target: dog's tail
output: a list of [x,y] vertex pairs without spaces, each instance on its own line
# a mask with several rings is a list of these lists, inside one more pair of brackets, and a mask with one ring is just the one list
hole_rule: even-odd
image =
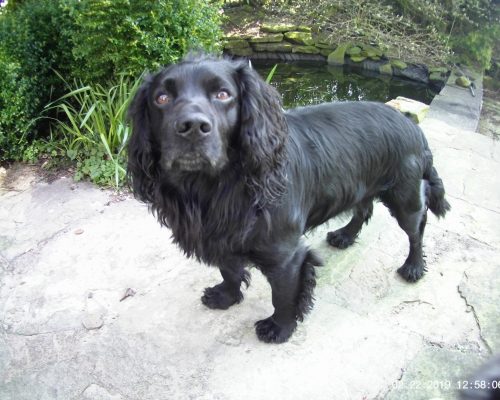
[[312,310],[314,303],[313,291],[316,285],[316,278],[315,267],[324,265],[321,260],[313,251],[308,249],[301,267],[300,275],[300,287],[297,299],[296,312],[296,319],[299,321],[303,321],[306,314]]
[[442,181],[433,165],[433,159],[432,154],[428,148],[426,154],[426,166],[424,172],[423,177],[428,183],[428,190],[426,191],[427,203],[429,208],[438,218],[443,217],[452,208],[445,198],[445,189]]

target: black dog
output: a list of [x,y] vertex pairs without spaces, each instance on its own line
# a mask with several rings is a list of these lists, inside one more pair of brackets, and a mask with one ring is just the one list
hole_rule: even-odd
[[243,61],[232,61],[203,56],[191,56],[148,78],[136,94],[130,109],[133,131],[129,146],[128,171],[136,197],[150,205],[161,224],[170,227],[174,239],[188,256],[219,267],[223,282],[206,290],[201,300],[209,308],[225,309],[242,300],[241,283],[249,284],[249,276],[245,269],[248,264],[258,266],[272,286],[273,315],[256,323],[257,337],[266,342],[285,342],[313,305],[314,269],[321,262],[301,241],[303,233],[348,210],[353,210],[352,220],[343,228],[328,234],[327,240],[334,247],[345,248],[353,243],[362,226],[371,217],[374,199],[381,199],[410,239],[409,257],[398,271],[408,282],[420,279],[425,270],[422,247],[427,207],[438,216],[443,216],[450,207],[444,196],[443,184],[433,166],[432,154],[420,128],[398,112],[382,104],[364,102],[328,104],[283,111],[278,93]]

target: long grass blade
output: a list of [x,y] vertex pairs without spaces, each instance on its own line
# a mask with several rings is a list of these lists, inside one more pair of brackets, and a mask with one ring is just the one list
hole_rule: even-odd
[[278,65],[279,64],[275,64],[267,76],[265,80],[265,82],[269,84],[271,82],[274,75],[277,69]]
[[85,114],[85,116],[80,124],[80,128],[81,128],[85,125],[87,121],[92,115],[97,106],[97,103],[94,103],[90,108]]

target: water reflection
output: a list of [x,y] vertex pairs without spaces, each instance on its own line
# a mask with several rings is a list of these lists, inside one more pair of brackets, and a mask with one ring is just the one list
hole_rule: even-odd
[[[273,78],[272,83],[282,95],[284,104],[286,108],[303,105],[317,104],[324,102],[354,100],[368,100],[385,102],[400,96],[411,98],[429,104],[435,94],[427,86],[413,82],[376,74],[349,70],[344,67],[333,67],[316,63],[302,63],[279,63]],[[264,79],[276,62],[268,61],[256,61],[252,63]]]

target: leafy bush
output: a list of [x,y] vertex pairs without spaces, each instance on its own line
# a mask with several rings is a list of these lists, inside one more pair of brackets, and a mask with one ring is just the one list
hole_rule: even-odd
[[217,3],[206,0],[165,0],[155,1],[129,0],[89,0],[79,3],[76,14],[76,26],[72,36],[74,45],[73,54],[76,60],[76,71],[72,74],[79,77],[85,82],[102,82],[121,72],[135,77],[145,70],[155,70],[163,65],[176,61],[192,48],[203,48],[211,51],[216,50],[220,32],[219,28],[220,20]]
[[9,60],[0,52],[0,161],[4,161],[10,159],[20,159],[24,148],[27,142],[27,134],[31,125],[31,118],[33,112],[28,101],[30,88],[29,81],[20,74],[20,66],[16,63]]
[[[91,122],[77,118],[85,118],[88,114],[81,114],[79,107],[83,107],[73,93],[66,97],[67,111],[57,107],[44,107],[51,101],[64,95],[68,90],[60,76],[69,81],[78,80],[90,86],[87,92],[100,95],[116,86],[107,87],[109,81],[116,81],[116,77],[123,75],[138,76],[146,69],[153,70],[164,64],[175,61],[191,48],[201,48],[212,51],[217,49],[220,32],[219,0],[162,0],[156,1],[120,0],[10,0],[6,6],[0,7],[0,160],[22,158],[25,149],[28,159],[39,153],[39,145],[26,148],[33,139],[49,137],[51,130],[49,122],[62,118],[60,127],[71,126],[70,116],[75,118],[74,125],[83,128]],[[109,150],[99,136],[79,140],[88,143],[84,146],[69,146],[67,132],[63,136],[63,145],[75,151],[84,151],[83,160],[89,153],[113,165],[114,177],[118,176],[120,163],[112,157],[124,158],[111,142]],[[113,116],[106,115],[108,125],[114,123]],[[75,160],[81,155],[69,152]]]
[[458,55],[459,60],[468,65],[477,64],[486,69],[490,69],[493,51],[497,38],[500,37],[500,29],[497,25],[496,27],[488,27],[484,29],[479,29],[476,31],[472,31],[465,35],[453,39],[453,46]]
[[38,136],[38,132],[46,129],[47,122],[39,118],[44,105],[49,103],[51,96],[61,96],[63,88],[53,69],[58,69],[64,74],[71,62],[71,48],[64,29],[71,24],[69,14],[60,6],[59,2],[48,0],[9,1],[9,4],[0,11],[0,137],[3,150],[0,159],[21,159],[23,149],[29,141]]

